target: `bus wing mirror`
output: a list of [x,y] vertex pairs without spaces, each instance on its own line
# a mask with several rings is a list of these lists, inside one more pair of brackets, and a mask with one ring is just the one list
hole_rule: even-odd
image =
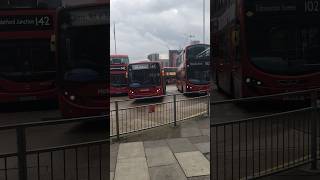
[[233,31],[232,32],[232,45],[236,47],[239,46],[239,40],[240,42],[239,37],[239,31],[235,30]]
[[57,51],[56,50],[56,42],[55,35],[53,35],[51,36],[50,45],[50,50],[53,52]]

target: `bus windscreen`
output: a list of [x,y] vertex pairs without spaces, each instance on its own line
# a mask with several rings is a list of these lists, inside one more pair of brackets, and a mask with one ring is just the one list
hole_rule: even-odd
[[114,64],[129,64],[129,60],[128,57],[113,57],[112,59],[111,57],[111,62],[109,63]]
[[61,22],[59,41],[60,58],[62,61],[61,73],[63,81],[80,82],[105,82],[107,77],[105,57],[108,51],[108,44],[106,43],[108,39],[108,21],[105,19],[108,15],[107,9],[104,7],[99,8],[94,7],[86,9],[77,9],[61,13],[60,18]]
[[187,51],[187,77],[188,79],[191,83],[199,85],[208,84],[210,80],[209,68],[210,64],[210,60],[209,56],[198,56],[201,54],[209,48],[209,46],[207,45],[199,45],[195,46],[191,46]]
[[50,41],[45,39],[43,40],[37,40],[34,39],[30,40],[0,40],[0,53],[2,64],[0,67],[0,75],[6,79],[19,82],[39,81],[48,80],[55,78],[55,71],[54,56],[50,49]]
[[134,65],[130,65],[128,70],[129,70],[128,76],[129,78],[129,87],[133,88],[148,87],[155,86],[159,86],[161,85],[160,68],[159,64],[132,64]]
[[62,0],[1,0],[0,3],[0,9],[9,8],[56,8],[61,5]]
[[99,35],[106,33],[106,26],[88,26],[90,27],[85,27],[74,29],[71,28],[67,30],[65,39],[61,42],[64,47],[65,52],[66,58],[65,56],[63,79],[66,81],[80,82],[99,81],[105,81],[106,79],[105,61],[102,59],[105,59],[105,54],[107,47],[104,47],[106,40]]
[[250,34],[248,41],[250,58],[253,65],[265,72],[274,74],[285,75],[299,75],[320,72],[320,23],[316,24],[301,25],[285,24],[284,22],[280,24],[271,24],[263,22],[264,23],[252,22],[248,22],[248,30],[247,34]]

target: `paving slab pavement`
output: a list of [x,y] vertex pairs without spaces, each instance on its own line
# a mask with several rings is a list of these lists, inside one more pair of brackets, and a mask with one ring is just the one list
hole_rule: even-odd
[[181,131],[181,137],[192,137],[201,136],[202,134],[200,129],[196,127],[190,127],[188,128],[182,128]]
[[197,150],[195,146],[186,138],[176,138],[172,139],[168,139],[167,141],[170,147],[174,153],[183,152],[193,151]]
[[186,179],[190,180],[210,180],[210,176],[200,176],[196,177],[192,177]]
[[161,166],[163,166],[172,164],[176,163],[175,158],[169,147],[165,146],[164,147],[148,148],[144,149],[146,150],[146,155],[147,159],[148,167]]
[[193,152],[189,152],[175,153],[175,155],[178,161],[185,173],[187,177],[192,177],[209,175],[210,173],[210,163],[204,156],[200,151],[195,151]]
[[129,143],[122,143],[119,145],[118,158],[116,159],[124,159],[140,157],[145,157],[143,143],[141,142],[133,142]]
[[145,157],[134,157],[136,158],[118,159],[118,161],[116,167],[115,175],[114,180],[150,180],[149,172],[148,169]]
[[[143,132],[132,138],[135,141],[130,141],[131,137],[124,139],[128,142],[112,143],[111,155],[113,160],[110,176],[111,180],[183,180],[209,180],[210,165],[208,156],[210,137],[201,132],[206,132],[203,118],[199,121],[198,119],[182,122],[179,126],[174,128],[171,126],[163,131],[158,131],[158,133],[164,132],[167,133],[165,138],[152,138],[154,134],[158,130],[152,131],[152,135],[148,135],[148,132]],[[207,118],[207,122],[209,125],[209,121]],[[139,141],[139,136],[142,139]],[[149,139],[145,137],[151,137]]]
[[165,166],[162,166],[149,168],[151,179],[152,180],[187,180],[186,176],[185,175],[180,166],[176,163],[174,164],[169,165]]
[[198,143],[194,145],[203,153],[203,154],[211,152],[210,151],[210,143],[209,142],[205,142],[203,143]]

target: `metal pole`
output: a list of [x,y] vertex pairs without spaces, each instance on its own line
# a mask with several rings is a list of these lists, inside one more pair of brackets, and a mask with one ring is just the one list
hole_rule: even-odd
[[208,91],[207,102],[207,116],[210,117],[210,91]]
[[20,127],[16,129],[17,137],[17,144],[18,158],[19,176],[19,180],[26,180],[27,178],[27,170],[26,153],[26,144],[25,133],[25,129],[24,127]]
[[118,103],[120,102],[116,101],[115,100],[115,104],[116,116],[116,130],[117,138],[118,142],[120,139],[119,124],[119,104]]
[[174,107],[174,126],[176,126],[177,117],[177,113],[176,110],[177,112],[176,103],[176,94],[173,95]]
[[117,50],[116,41],[116,32],[115,28],[116,26],[114,21],[114,35],[115,49],[115,54],[117,54]]
[[316,170],[318,169],[317,166],[317,121],[316,116],[317,112],[317,92],[315,91],[313,91],[311,95],[311,107],[312,105],[311,124],[311,159],[312,159],[311,168],[312,170]]
[[203,43],[205,43],[205,0],[203,0]]

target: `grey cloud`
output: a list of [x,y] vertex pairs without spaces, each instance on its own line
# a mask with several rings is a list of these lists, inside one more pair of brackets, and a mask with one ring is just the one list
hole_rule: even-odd
[[[167,46],[173,49],[176,49],[185,45],[187,39],[186,35],[191,33],[197,37],[195,38],[202,41],[202,0],[111,0],[111,22],[115,21],[116,23],[117,47],[118,53],[128,54],[131,59],[138,59],[145,58],[148,53],[158,52],[163,53],[167,53],[168,49]],[[207,5],[206,14],[206,42],[209,43],[209,21],[209,0],[206,0]],[[111,25],[110,39],[111,53],[114,53],[113,28]]]

